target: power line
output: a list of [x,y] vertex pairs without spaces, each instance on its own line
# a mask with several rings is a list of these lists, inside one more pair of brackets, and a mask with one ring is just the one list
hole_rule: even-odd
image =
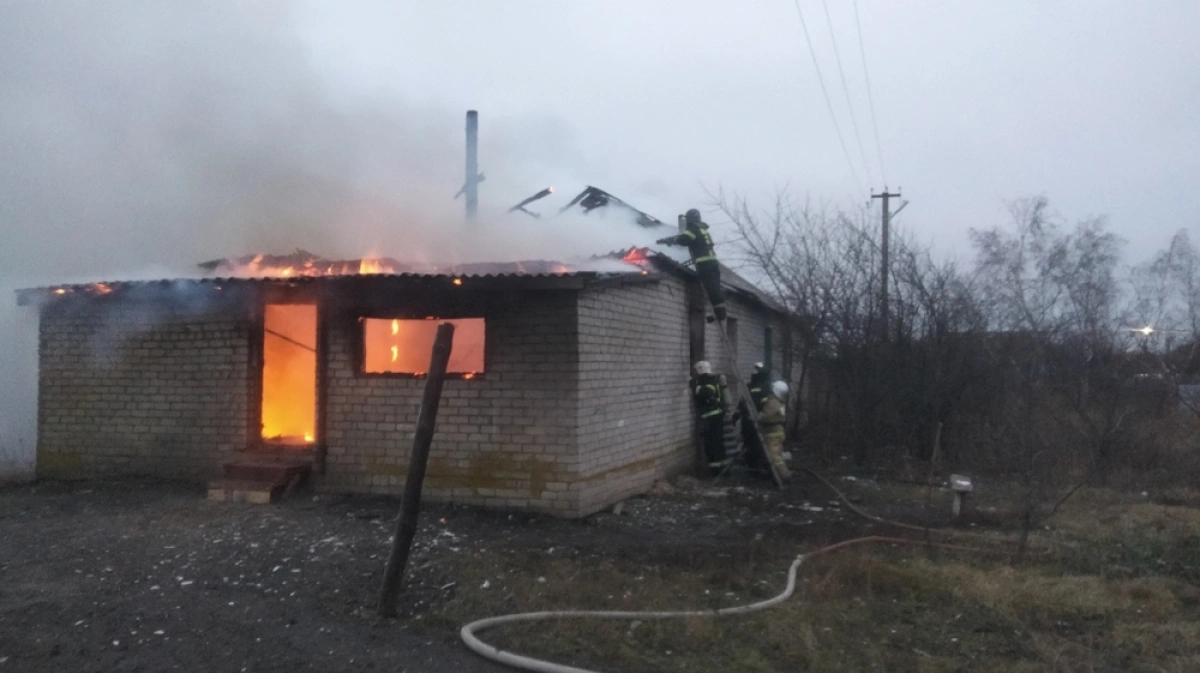
[[822,0],[828,28],[830,33],[836,61],[840,77],[848,107],[856,140],[869,182],[872,177],[857,123],[853,105],[850,95],[836,40],[836,36],[833,28],[827,0]]
[[867,89],[869,104],[876,147],[882,177],[885,185],[887,184],[886,172],[882,156],[877,123],[877,119],[873,102],[873,98],[869,75],[861,26],[857,4],[857,0],[853,0],[860,50]]
[[793,0],[795,5],[812,59],[818,76],[819,83],[845,158],[856,185],[856,189],[862,189],[862,183],[858,176],[848,151],[827,91],[811,39],[807,30],[807,26],[798,0]]

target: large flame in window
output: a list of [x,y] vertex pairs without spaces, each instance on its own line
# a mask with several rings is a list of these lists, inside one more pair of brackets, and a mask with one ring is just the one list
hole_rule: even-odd
[[466,379],[474,378],[484,371],[485,320],[480,318],[446,320],[424,319],[413,320],[364,318],[363,322],[364,332],[364,371],[368,373],[426,375],[438,324],[449,322],[455,325],[453,345],[446,373]]

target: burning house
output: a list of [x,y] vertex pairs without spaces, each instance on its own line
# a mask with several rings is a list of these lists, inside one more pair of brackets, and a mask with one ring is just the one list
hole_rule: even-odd
[[287,474],[305,475],[319,492],[397,493],[402,487],[434,331],[442,320],[457,326],[426,482],[426,493],[433,499],[582,516],[649,488],[654,480],[691,468],[696,457],[688,384],[690,363],[706,355],[720,368],[748,372],[755,361],[766,359],[781,368],[788,338],[782,311],[753,287],[730,274],[730,329],[737,357],[725,358],[714,325],[706,323],[703,299],[692,272],[667,257],[637,249],[576,268],[552,262],[465,265],[449,268],[404,266],[389,260],[327,261],[308,254],[210,262],[203,278],[76,285],[20,290],[17,302],[40,310],[38,475],[45,477],[156,475],[194,480],[274,478],[281,465]]

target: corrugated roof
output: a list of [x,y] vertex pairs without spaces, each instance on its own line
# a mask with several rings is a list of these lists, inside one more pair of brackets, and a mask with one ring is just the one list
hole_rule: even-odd
[[414,272],[365,274],[273,276],[250,277],[244,276],[217,276],[197,278],[170,278],[166,279],[65,284],[21,289],[17,291],[18,305],[34,304],[38,299],[51,299],[62,296],[102,296],[118,291],[200,285],[217,287],[255,284],[294,285],[324,282],[340,282],[352,280],[382,281],[393,280],[443,280],[460,279],[480,281],[556,281],[585,283],[597,278],[639,275],[638,269],[632,268],[627,272],[601,272],[574,270],[546,271],[542,269],[506,271],[504,265],[463,265],[455,272],[418,273]]
[[[741,296],[752,300],[777,313],[787,313],[787,309],[773,297],[722,263],[720,264],[722,285],[727,289]],[[612,252],[608,256],[627,260],[632,255],[639,257],[656,266],[681,271],[690,275],[696,273],[690,263],[681,263],[668,255],[650,248],[632,248]]]

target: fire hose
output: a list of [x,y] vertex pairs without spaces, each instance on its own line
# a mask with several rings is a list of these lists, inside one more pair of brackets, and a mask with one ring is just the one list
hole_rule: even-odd
[[[784,590],[776,596],[750,604],[717,609],[697,610],[647,611],[578,610],[547,611],[502,615],[478,620],[461,627],[460,636],[464,644],[475,653],[487,659],[516,668],[541,673],[599,673],[595,671],[552,662],[500,649],[481,640],[475,633],[487,629],[509,624],[552,620],[589,618],[593,619],[648,620],[691,618],[713,618],[751,614],[773,607],[789,599],[794,594],[797,571],[807,559],[865,543],[881,543],[925,546],[951,550],[985,554],[1008,553],[1000,550],[905,538],[873,535],[838,542],[796,557],[789,568]],[[957,535],[961,532],[925,528],[877,517],[851,503],[844,493],[812,468],[800,468],[829,488],[854,514],[875,523],[918,532]]]

